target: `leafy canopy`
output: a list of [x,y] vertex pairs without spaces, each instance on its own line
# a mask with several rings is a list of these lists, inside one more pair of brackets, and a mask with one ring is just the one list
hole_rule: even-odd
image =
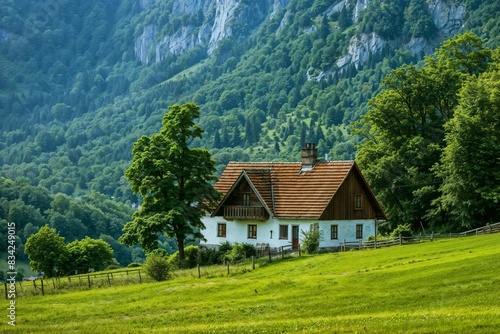
[[[451,148],[447,148],[445,157],[441,163],[442,150],[448,145],[469,149],[461,143],[466,132],[475,137],[489,128],[486,118],[477,122],[476,126],[485,130],[477,133],[471,128],[452,126],[461,120],[455,113],[463,114],[463,109],[474,110],[466,106],[480,97],[476,91],[468,89],[469,95],[464,91],[459,100],[458,93],[462,86],[482,73],[487,72],[492,60],[492,52],[483,46],[480,38],[472,33],[466,33],[444,42],[434,55],[427,57],[423,67],[419,68],[413,65],[405,65],[392,71],[383,81],[385,88],[369,102],[370,110],[356,125],[354,132],[363,136],[364,140],[359,146],[357,160],[363,170],[365,176],[371,185],[392,221],[392,228],[399,224],[410,224],[414,230],[431,226],[443,229],[455,228],[450,226],[450,218],[457,218],[457,213],[450,216],[448,201],[451,197],[447,196],[440,199],[440,192],[453,188],[454,177],[448,177],[449,186],[441,187],[445,175],[450,173]],[[486,154],[478,154],[484,158],[495,153],[495,143],[483,141]],[[482,159],[465,159],[464,163],[473,169],[481,165],[472,166]],[[453,141],[450,136],[460,128],[462,139]],[[471,179],[463,173],[461,179],[471,187],[475,189]],[[484,94],[494,94],[496,87],[491,87]],[[490,109],[493,114],[495,105],[492,99]],[[474,222],[468,221],[460,226],[470,226]],[[486,104],[478,102],[477,107],[485,108]],[[480,205],[479,211],[483,210],[485,206]],[[449,172],[439,172],[443,168]],[[486,170],[491,171],[490,166]]]
[[28,239],[25,246],[25,252],[28,256],[32,270],[39,272],[44,272],[46,277],[52,277],[57,276],[64,271],[65,264],[69,258],[69,253],[65,244],[64,237],[59,236],[55,229],[51,228],[47,225],[45,225],[35,234],[31,235]]
[[194,238],[204,238],[199,230],[204,228],[201,218],[212,204],[219,198],[219,194],[213,187],[215,164],[207,150],[188,147],[192,140],[196,138],[201,138],[203,131],[193,120],[199,117],[199,107],[192,103],[187,103],[181,106],[177,105],[169,106],[169,111],[164,115],[160,132],[149,137],[144,135],[133,146],[133,161],[124,174],[130,184],[132,190],[142,196],[143,202],[141,208],[133,214],[133,220],[125,225],[120,241],[130,245],[138,243],[149,253],[158,247],[158,236],[162,234],[175,239],[178,245],[180,258],[184,260],[184,243]]

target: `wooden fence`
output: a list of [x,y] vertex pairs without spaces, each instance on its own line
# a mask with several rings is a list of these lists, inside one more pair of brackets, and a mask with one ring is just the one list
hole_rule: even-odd
[[[141,274],[141,269],[131,269],[123,271],[106,273],[93,273],[69,276],[62,278],[55,277],[53,278],[37,278],[33,280],[28,280],[21,282],[16,282],[16,298],[50,294],[56,294],[65,290],[88,290],[94,288],[99,288],[115,286],[121,286],[131,284],[142,283],[146,278],[144,274]],[[7,296],[8,289],[12,290],[7,282],[2,285],[2,295],[8,300]]]
[[366,241],[360,240],[356,242],[346,242],[345,240],[340,245],[339,250],[342,251],[357,249],[381,248],[405,244],[422,242],[427,241],[432,241],[436,239],[451,238],[456,238],[487,234],[496,233],[500,233],[500,223],[496,223],[494,224],[489,224],[483,227],[459,233],[441,233],[422,234],[406,237],[401,236],[393,238],[386,238],[379,240],[368,240]]

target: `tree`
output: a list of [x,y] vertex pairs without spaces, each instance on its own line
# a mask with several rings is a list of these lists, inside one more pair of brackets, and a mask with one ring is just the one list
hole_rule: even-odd
[[500,217],[499,205],[500,201],[500,111],[500,72],[498,69],[472,78],[466,82],[459,94],[460,102],[453,119],[445,126],[447,146],[444,150],[440,166],[436,168],[437,172],[444,179],[441,187],[442,195],[437,204],[437,209],[441,208],[450,213],[451,217],[458,223],[459,227],[470,228],[484,225],[485,222],[496,222]]
[[184,247],[186,242],[198,238],[204,239],[200,231],[204,227],[201,218],[220,196],[211,183],[217,179],[214,175],[215,169],[215,163],[207,150],[196,148],[190,148],[189,144],[193,139],[202,137],[203,130],[193,120],[199,117],[199,107],[192,103],[187,103],[181,106],[175,105],[169,107],[169,111],[163,116],[162,125],[160,132],[149,137],[144,135],[134,144],[132,162],[129,168],[125,171],[125,175],[131,186],[132,191],[141,195],[143,199],[142,207],[133,214],[133,220],[124,226],[120,242],[132,245],[139,243],[147,253],[158,248],[158,236],[162,234],[175,239],[179,250],[180,261],[184,261]]
[[447,221],[443,215],[434,210],[432,205],[439,196],[439,186],[442,180],[431,168],[440,161],[442,150],[445,146],[445,125],[453,116],[458,104],[457,93],[464,82],[471,76],[485,71],[491,58],[490,50],[482,47],[480,39],[472,33],[466,33],[444,42],[435,54],[426,58],[424,67],[418,68],[412,65],[405,65],[392,71],[384,80],[385,89],[369,101],[369,110],[353,133],[363,135],[365,140],[359,145],[357,160],[362,170],[394,224],[410,224],[415,231],[422,225],[433,224],[446,228]]
[[57,233],[55,229],[51,228],[47,225],[44,225],[37,233],[30,236],[25,245],[25,252],[28,256],[32,270],[39,272],[44,272],[46,277],[52,277],[57,276],[62,273],[69,258],[69,254],[64,241],[64,237],[60,237]]
[[71,260],[67,269],[70,274],[76,269],[80,273],[84,273],[88,272],[92,269],[97,270],[103,270],[105,267],[113,262],[114,253],[110,245],[103,240],[97,239],[93,239],[89,237],[86,237],[81,240],[76,240],[68,244],[67,247]]

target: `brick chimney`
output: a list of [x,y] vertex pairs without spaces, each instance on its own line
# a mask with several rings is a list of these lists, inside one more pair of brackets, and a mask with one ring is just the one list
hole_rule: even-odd
[[312,169],[318,160],[317,157],[317,150],[314,143],[306,143],[304,149],[303,147],[301,151],[302,165],[302,170],[308,170]]

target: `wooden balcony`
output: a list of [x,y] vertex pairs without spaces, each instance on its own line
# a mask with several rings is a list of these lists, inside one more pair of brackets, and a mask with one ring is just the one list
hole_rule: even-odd
[[257,206],[224,206],[224,218],[229,220],[234,219],[247,219],[264,220],[268,220],[268,215],[266,211],[263,207]]

